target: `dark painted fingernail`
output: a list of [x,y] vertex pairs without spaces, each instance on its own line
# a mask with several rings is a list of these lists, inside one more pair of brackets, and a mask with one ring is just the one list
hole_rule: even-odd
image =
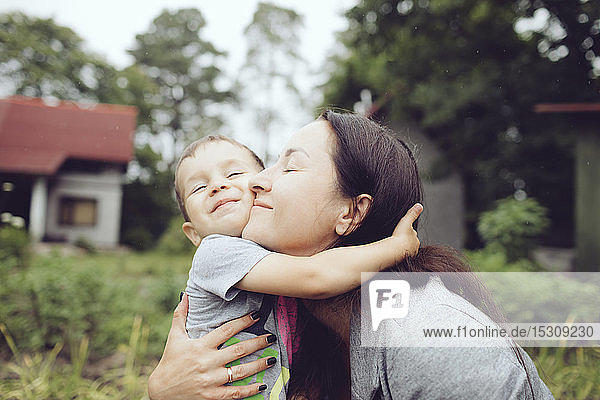
[[265,391],[263,390],[267,389],[267,385],[266,384],[262,384],[259,388],[258,390],[261,391]]
[[260,319],[260,313],[257,311],[255,311],[251,313],[251,318],[254,320],[256,320]]
[[180,296],[179,299],[181,303],[184,293],[182,290],[180,293]]
[[267,336],[266,341],[267,339],[267,343],[272,343],[276,341],[277,339],[277,338],[274,334],[270,334],[272,335]]
[[267,360],[267,365],[274,365],[276,362],[276,358],[274,357],[269,357]]

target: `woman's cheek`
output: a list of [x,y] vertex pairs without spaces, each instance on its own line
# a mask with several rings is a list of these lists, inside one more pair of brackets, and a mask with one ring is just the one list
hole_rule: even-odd
[[271,248],[274,240],[279,233],[276,226],[273,222],[273,210],[265,210],[258,208],[253,208],[250,212],[250,217],[248,223],[242,232],[242,237],[265,247]]

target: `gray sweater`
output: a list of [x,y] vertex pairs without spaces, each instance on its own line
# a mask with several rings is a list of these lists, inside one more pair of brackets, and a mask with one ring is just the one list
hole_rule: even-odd
[[[363,332],[371,332],[370,315],[363,315],[362,322],[360,313],[355,313],[351,322],[351,385],[352,399],[540,399],[553,399],[552,394],[540,378],[532,361],[521,348],[517,347],[527,368],[529,380],[514,351],[508,346],[484,347],[361,347],[361,322]],[[426,286],[411,292],[410,312],[400,325],[393,320],[384,320],[376,334],[388,340],[392,336],[402,334],[402,326],[427,326],[427,322],[438,320],[442,314],[445,321],[452,321],[457,326],[472,325],[487,317],[463,298],[449,291],[439,279],[432,279]],[[379,339],[371,337],[369,343]]]

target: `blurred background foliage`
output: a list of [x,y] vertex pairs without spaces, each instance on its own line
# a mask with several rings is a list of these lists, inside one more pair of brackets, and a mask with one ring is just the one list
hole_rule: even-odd
[[[488,0],[405,0],[393,3],[385,0],[364,0],[345,13],[350,27],[338,37],[344,49],[331,59],[328,68],[331,79],[324,85],[325,103],[351,108],[370,109],[377,118],[393,124],[413,123],[442,148],[447,168],[455,167],[465,181],[468,232],[467,247],[482,245],[476,229],[477,214],[491,207],[494,201],[523,189],[547,208],[553,226],[544,239],[545,244],[567,246],[573,242],[573,177],[574,133],[567,119],[534,114],[533,107],[536,103],[599,101],[600,3],[596,1],[520,0],[500,2]],[[363,90],[368,90],[368,104],[357,104]]]
[[[0,327],[4,336],[0,349],[0,399],[51,398],[144,398],[145,382],[162,349],[179,291],[184,287],[193,250],[181,232],[181,220],[172,194],[173,168],[179,152],[188,141],[224,126],[223,103],[244,106],[254,90],[269,90],[271,84],[260,73],[287,86],[300,105],[307,101],[294,87],[290,72],[273,67],[271,56],[299,62],[293,45],[303,18],[294,11],[262,2],[247,29],[250,50],[239,79],[229,79],[216,65],[228,56],[202,37],[206,21],[198,9],[163,11],[136,40],[129,52],[134,58],[132,65],[119,69],[87,50],[77,33],[52,21],[18,13],[0,14],[0,78],[14,94],[54,99],[134,105],[139,108],[135,160],[130,166],[124,188],[121,239],[127,246],[145,252],[101,253],[83,242],[71,256],[58,249],[45,254],[32,254],[27,234],[19,227],[0,225]],[[488,0],[362,0],[345,13],[348,24],[324,68],[330,77],[320,89],[325,104],[366,112],[393,126],[417,126],[443,150],[438,170],[457,169],[465,182],[469,257],[481,271],[534,271],[542,269],[530,256],[537,240],[546,245],[573,246],[573,121],[534,114],[533,105],[543,102],[597,102],[600,85],[600,1],[518,0],[499,2]],[[596,349],[542,349],[529,349],[556,398],[600,398],[599,353]],[[255,103],[258,127],[274,119],[275,109]],[[260,44],[268,44],[272,50],[264,51]]]
[[0,251],[0,361],[0,399],[61,399],[70,398],[127,399],[147,397],[146,388],[147,379],[162,351],[179,293],[185,286],[193,249],[183,247],[185,236],[173,237],[171,242],[180,241],[179,252],[173,252],[173,246],[167,246],[168,251],[113,253],[88,252],[84,249],[70,249],[70,254],[65,253],[67,248],[56,247],[43,254],[31,254],[30,244],[24,229],[0,224],[0,239]]
[[241,95],[243,99],[254,98],[258,101],[249,103],[251,111],[254,115],[254,123],[258,131],[263,133],[265,149],[254,149],[257,154],[266,154],[264,161],[267,167],[272,160],[268,159],[271,152],[269,148],[271,136],[275,136],[281,127],[277,125],[286,117],[281,111],[279,102],[283,99],[279,97],[282,92],[287,94],[288,100],[298,108],[303,108],[307,106],[295,81],[295,71],[307,66],[299,51],[298,44],[301,39],[299,30],[304,24],[302,15],[292,10],[280,7],[270,3],[260,2],[249,25],[245,28],[244,32],[248,45],[245,62],[236,81]]
[[531,257],[531,253],[535,248],[540,235],[549,227],[549,221],[546,216],[547,210],[532,198],[518,200],[512,197],[497,200],[495,209],[482,213],[479,218],[477,228],[481,237],[486,243],[486,247],[494,247],[493,251],[504,252],[509,262],[513,262],[519,259]]
[[[575,102],[598,101],[600,86],[600,5],[597,1],[519,0],[496,2],[489,0],[405,0],[394,2],[383,0],[363,0],[345,13],[349,28],[339,33],[338,44],[324,67],[329,77],[321,89],[325,104],[368,112],[394,126],[411,125],[419,128],[442,149],[436,176],[455,168],[464,181],[468,249],[484,245],[476,226],[477,216],[500,199],[520,191],[547,208],[552,227],[541,240],[544,245],[569,247],[573,245],[574,139],[572,120],[533,113],[534,104],[545,102]],[[20,13],[0,14],[0,77],[11,86],[13,94],[80,101],[131,104],[140,110],[136,135],[136,159],[130,166],[124,197],[121,239],[124,244],[143,250],[153,247],[177,212],[172,197],[172,170],[183,147],[194,138],[223,128],[223,103],[254,109],[256,125],[267,140],[280,115],[274,105],[251,101],[255,93],[271,92],[276,85],[287,88],[290,98],[298,99],[298,108],[310,103],[294,85],[293,70],[303,64],[295,48],[303,22],[298,12],[267,3],[260,3],[246,31],[248,50],[245,64],[233,80],[217,67],[228,55],[202,37],[206,22],[200,10],[188,9],[162,12],[135,41],[128,53],[134,57],[132,65],[119,70],[85,49],[81,38],[68,27],[59,26],[51,19],[33,18]]]

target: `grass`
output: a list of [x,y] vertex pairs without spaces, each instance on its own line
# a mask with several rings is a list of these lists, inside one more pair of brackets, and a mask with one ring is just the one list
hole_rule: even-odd
[[13,354],[12,360],[3,368],[0,383],[0,399],[5,400],[61,399],[75,398],[105,400],[112,399],[148,399],[146,389],[148,376],[154,365],[143,364],[148,338],[148,326],[142,326],[142,319],[138,317],[134,320],[128,344],[120,346],[118,351],[124,355],[125,361],[122,366],[106,370],[99,378],[90,378],[85,376],[85,366],[88,354],[88,339],[84,338],[80,341],[77,352],[72,352],[70,362],[61,361],[58,357],[63,349],[62,343],[58,343],[49,351],[45,353],[38,352],[31,355],[21,353],[7,331],[5,325],[0,324],[0,330]]
[[[33,256],[28,270],[15,269],[12,274],[17,274],[15,293],[0,290],[0,311],[4,306],[7,310],[0,319],[1,340],[0,346],[0,400],[81,398],[86,399],[146,399],[147,378],[161,354],[170,324],[172,310],[177,303],[179,291],[184,289],[192,254],[176,255],[156,251],[141,253],[102,253],[62,256],[57,252]],[[84,294],[104,286],[105,295],[97,300],[102,302],[100,314],[81,314],[93,321],[77,335],[68,335],[68,331],[53,331],[57,339],[48,343],[13,339],[13,337],[29,338],[31,331],[20,331],[30,323],[30,314],[21,315],[18,307],[9,307],[11,301],[24,307],[30,299],[23,291],[22,284],[30,278],[48,285],[34,288],[40,296],[58,291],[66,296],[85,296],[72,291],[70,285],[78,287],[87,280],[98,278]],[[532,348],[527,350],[534,360],[541,376],[557,399],[600,399],[600,348]],[[45,321],[51,326],[71,314],[78,315],[83,311],[77,308],[81,299],[46,297],[60,302],[61,315],[48,314]],[[69,279],[52,281],[52,271],[59,271]],[[495,271],[494,257],[479,260]],[[78,274],[82,274],[77,281],[70,281]]]
[[193,254],[169,254],[157,251],[151,252],[128,252],[122,253],[118,252],[100,253],[88,255],[70,256],[84,268],[101,268],[113,278],[129,280],[150,279],[167,275],[173,275],[182,280],[182,283],[185,287],[185,280],[190,267]]
[[[589,347],[585,348],[553,347],[525,348],[533,360],[542,379],[546,384],[556,399],[600,400],[600,348]],[[506,254],[501,249],[490,246],[483,249],[466,252],[470,264],[476,266],[476,271],[489,272],[518,272],[525,271],[530,272],[543,271],[542,267],[534,261],[526,258],[522,258],[511,262],[507,258]],[[534,298],[530,302],[539,302],[544,300],[540,298]]]
[[95,399],[137,399],[146,397],[147,378],[160,357],[170,325],[172,311],[179,299],[179,291],[184,290],[192,254],[175,255],[158,252],[97,253],[64,256],[58,248],[45,255],[33,255],[27,265],[0,270],[0,330],[0,399],[61,399],[72,398]]
[[541,377],[553,394],[556,399],[570,399],[585,400],[600,399],[600,348],[571,348],[563,347],[555,348],[543,347],[534,349],[525,349],[531,354]]

